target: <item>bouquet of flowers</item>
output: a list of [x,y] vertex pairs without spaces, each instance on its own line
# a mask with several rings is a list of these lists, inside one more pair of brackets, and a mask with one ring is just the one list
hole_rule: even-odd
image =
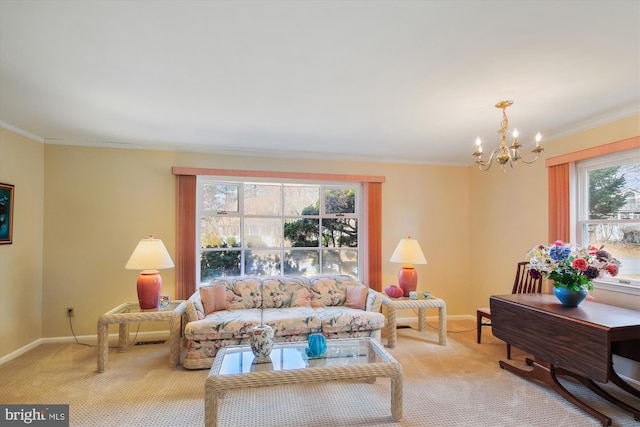
[[599,249],[592,246],[587,249],[559,241],[552,244],[536,246],[528,252],[527,257],[529,273],[532,277],[537,278],[541,275],[554,281],[553,286],[557,288],[567,288],[577,291],[582,287],[588,290],[593,290],[592,280],[601,277],[614,277],[618,274],[620,262],[601,247]]

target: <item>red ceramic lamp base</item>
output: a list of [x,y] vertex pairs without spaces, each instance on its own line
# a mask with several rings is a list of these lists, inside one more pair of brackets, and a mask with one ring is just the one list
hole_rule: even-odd
[[417,286],[417,272],[412,265],[408,264],[409,265],[403,265],[399,272],[398,277],[398,283],[404,294],[404,297],[409,297],[409,293],[416,290]]
[[159,299],[162,287],[162,280],[157,270],[144,270],[137,279],[137,290],[140,308],[143,309],[151,309],[159,307]]

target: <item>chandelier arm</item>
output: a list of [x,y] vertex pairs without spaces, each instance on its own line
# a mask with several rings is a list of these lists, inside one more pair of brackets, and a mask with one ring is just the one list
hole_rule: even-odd
[[534,159],[528,161],[524,159],[520,153],[518,151],[519,160],[526,164],[530,164],[533,163],[538,160],[539,154],[540,153],[536,153],[536,155]]
[[[477,162],[478,164],[479,169],[482,171],[486,171],[490,169],[491,165],[491,163],[487,163],[489,164],[482,162],[484,163]],[[485,166],[487,167],[482,167]]]
[[[480,160],[475,161],[477,162],[481,171],[485,171],[489,170],[493,163],[494,156],[502,150],[498,147],[493,150],[492,151],[488,160],[484,161]],[[482,166],[487,166],[483,170]]]

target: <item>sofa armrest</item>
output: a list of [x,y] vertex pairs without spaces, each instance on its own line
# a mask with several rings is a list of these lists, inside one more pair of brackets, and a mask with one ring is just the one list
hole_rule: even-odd
[[185,300],[183,301],[173,310],[182,316],[186,314],[186,307],[187,301]]
[[173,310],[181,316],[181,336],[184,337],[184,328],[185,328],[188,321],[186,313],[186,306],[188,301],[184,300]]
[[380,312],[383,298],[382,294],[370,288],[369,287],[365,309],[367,311]]

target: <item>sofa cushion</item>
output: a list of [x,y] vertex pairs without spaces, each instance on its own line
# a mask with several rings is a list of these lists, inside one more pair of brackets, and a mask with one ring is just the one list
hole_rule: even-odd
[[346,288],[346,292],[345,307],[363,310],[365,309],[368,293],[368,287],[364,286],[350,286]]
[[275,329],[275,335],[280,336],[316,333],[321,331],[321,320],[316,314],[315,310],[310,307],[292,307],[290,308],[276,308],[264,309],[263,318],[263,323],[268,325]]
[[203,340],[207,340],[249,337],[252,328],[260,324],[260,309],[247,309],[245,310],[228,310],[218,311],[208,315],[204,319],[188,323],[185,327],[185,337],[188,339]]
[[262,279],[262,300],[263,308],[305,307],[309,307],[311,300],[310,284],[307,278],[300,276],[274,276],[272,277],[266,277]]
[[361,284],[356,279],[351,276],[345,275],[317,275],[309,278],[311,286],[312,297],[311,304],[312,307],[334,306],[343,306],[346,298],[346,288],[349,286],[356,286]]
[[331,307],[315,308],[316,314],[320,317],[322,324],[322,333],[328,333],[357,331],[374,330],[384,328],[385,321],[384,314],[377,312],[371,312],[340,306],[336,307]]
[[253,276],[234,276],[232,277],[221,277],[214,279],[211,283],[212,286],[219,285],[225,285],[227,290],[227,300],[228,304],[227,308],[230,310],[259,308],[261,305],[261,295],[260,286],[261,282],[260,278]]
[[227,303],[226,299],[227,293],[225,285],[217,285],[213,286],[205,286],[200,288],[199,290],[205,316],[217,311],[226,310],[227,308]]

